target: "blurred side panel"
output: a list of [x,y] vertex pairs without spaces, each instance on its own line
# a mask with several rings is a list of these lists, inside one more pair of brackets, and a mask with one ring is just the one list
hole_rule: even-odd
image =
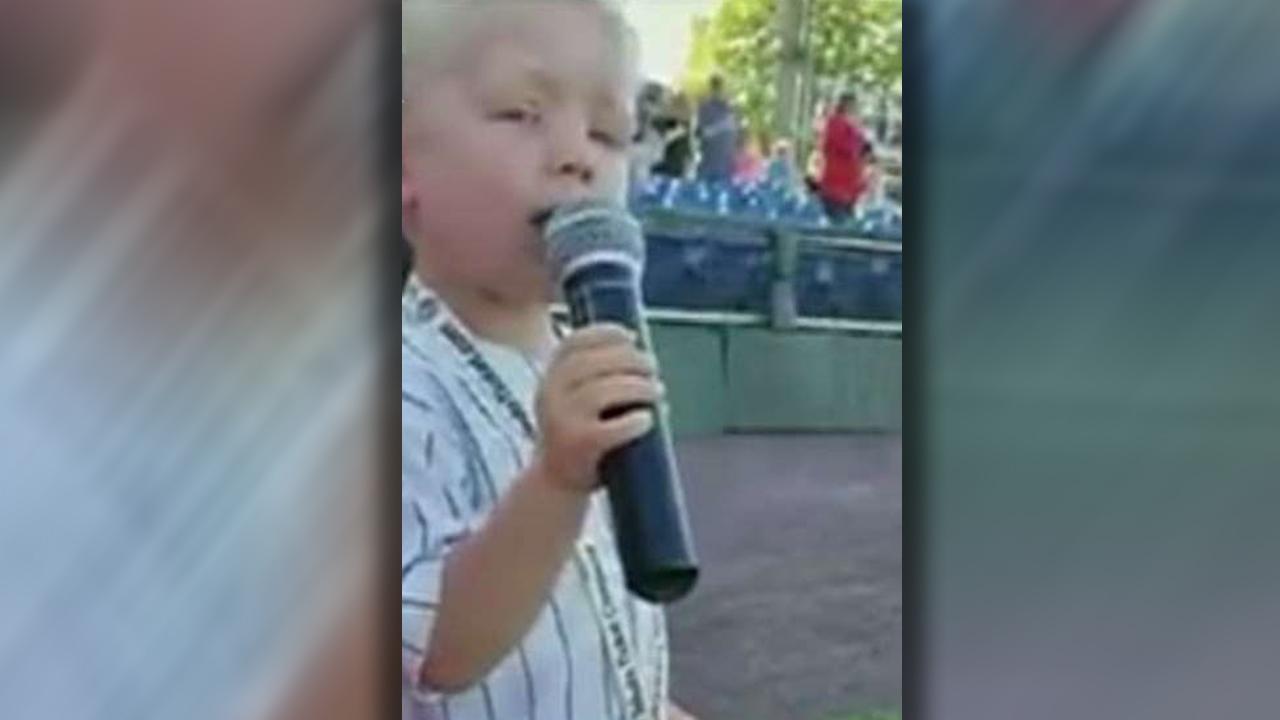
[[[3,173],[0,183],[0,716],[19,718],[369,718],[381,669],[376,618],[381,461],[389,352],[379,297],[395,290],[394,235],[387,235],[376,124],[382,102],[380,9],[366,0],[197,2],[193,0],[8,0],[0,5],[0,36],[28,29],[22,45],[4,45]],[[59,58],[57,74],[22,73],[50,57]]]
[[1280,667],[1280,527],[1275,523],[1280,462],[1280,336],[1275,329],[1280,259],[1280,99],[1268,70],[1280,66],[1280,3],[1242,0],[1208,3],[1185,0],[938,0],[913,3],[908,80],[912,173],[923,216],[911,226],[917,261],[908,282],[912,318],[922,330],[906,344],[919,363],[906,412],[919,431],[907,452],[918,492],[909,512],[918,554],[916,675],[919,717],[965,720],[998,719],[1273,717],[1275,668]]

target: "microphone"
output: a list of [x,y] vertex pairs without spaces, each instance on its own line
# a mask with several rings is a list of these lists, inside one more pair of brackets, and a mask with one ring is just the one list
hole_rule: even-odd
[[[670,603],[683,597],[693,588],[699,574],[667,421],[668,408],[664,403],[652,408],[655,421],[651,430],[636,440],[606,453],[598,469],[609,496],[619,551],[628,589],[639,597],[654,603]],[[574,328],[609,321],[636,331],[642,350],[651,346],[648,328],[643,318],[640,284],[644,261],[644,240],[640,225],[623,207],[605,200],[579,200],[554,209],[546,220],[543,232],[549,265],[562,290]],[[638,408],[634,405],[608,409],[603,416],[612,418]]]

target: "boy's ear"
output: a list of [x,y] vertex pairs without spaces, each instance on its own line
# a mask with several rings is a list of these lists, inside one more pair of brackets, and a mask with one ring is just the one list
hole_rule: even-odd
[[401,202],[402,224],[402,231],[412,237],[417,223],[417,214],[419,203],[419,190],[416,178],[409,169],[408,164],[402,161],[402,195]]
[[402,172],[402,206],[403,210],[408,211],[414,208],[417,202],[415,187],[409,175]]

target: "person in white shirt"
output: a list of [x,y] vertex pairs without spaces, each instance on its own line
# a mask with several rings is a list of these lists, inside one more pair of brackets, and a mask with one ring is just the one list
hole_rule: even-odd
[[[688,720],[668,699],[666,632],[662,611],[627,594],[595,468],[604,453],[649,431],[654,418],[644,409],[602,421],[601,410],[619,405],[658,402],[663,392],[651,357],[639,350],[628,330],[613,326],[588,327],[559,339],[549,309],[553,296],[536,219],[560,203],[585,197],[621,197],[625,186],[637,73],[634,38],[617,9],[601,0],[477,1],[420,0],[404,4],[403,229],[415,253],[402,307],[402,713],[405,718],[465,720]],[[622,609],[611,626],[601,608],[609,602]],[[621,628],[624,654],[605,634]]]

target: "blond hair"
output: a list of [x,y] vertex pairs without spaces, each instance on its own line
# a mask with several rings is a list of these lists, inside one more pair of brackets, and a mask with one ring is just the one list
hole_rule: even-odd
[[406,101],[423,86],[429,72],[448,68],[450,62],[456,58],[458,50],[467,46],[475,34],[475,30],[493,10],[513,6],[555,2],[569,2],[599,9],[610,32],[615,35],[615,44],[623,52],[637,52],[639,38],[626,19],[619,0],[402,0],[402,98]]

